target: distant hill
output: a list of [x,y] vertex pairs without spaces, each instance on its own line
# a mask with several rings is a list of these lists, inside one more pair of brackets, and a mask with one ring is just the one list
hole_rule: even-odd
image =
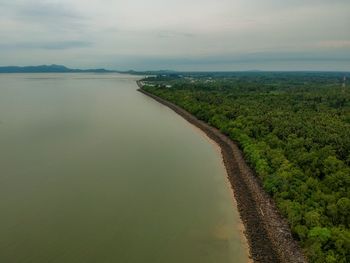
[[170,70],[151,70],[141,71],[130,70],[126,71],[122,71],[120,72],[134,75],[165,75],[176,74],[180,73],[178,71]]
[[54,64],[52,65],[29,66],[22,67],[16,66],[10,66],[0,67],[0,73],[108,73],[115,72],[117,71],[113,71],[104,69],[89,69],[85,70],[79,69],[71,69],[66,67],[62,65],[56,65]]

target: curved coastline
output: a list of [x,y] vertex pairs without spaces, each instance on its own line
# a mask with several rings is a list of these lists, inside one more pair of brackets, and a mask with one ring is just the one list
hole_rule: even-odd
[[251,256],[254,262],[267,263],[279,262],[284,263],[302,263],[307,262],[298,244],[293,238],[288,223],[280,214],[273,200],[263,189],[260,181],[245,161],[242,153],[237,144],[217,129],[200,120],[185,110],[172,103],[143,90],[140,81],[136,81],[140,92],[154,99],[160,103],[168,107],[192,124],[200,129],[211,139],[219,145],[229,180],[231,184],[241,219],[245,227],[245,234],[249,244]]

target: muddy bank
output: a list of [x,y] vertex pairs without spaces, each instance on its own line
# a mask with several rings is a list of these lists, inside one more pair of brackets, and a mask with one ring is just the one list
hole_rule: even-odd
[[286,221],[279,213],[273,200],[266,194],[261,185],[260,181],[246,163],[240,150],[236,144],[218,130],[199,120],[186,111],[172,103],[158,97],[143,90],[139,81],[138,84],[140,88],[139,91],[161,103],[167,106],[180,115],[189,122],[202,130],[213,140],[220,146],[223,159],[234,194],[240,215],[246,229],[245,233],[249,243],[251,256],[255,262],[274,263],[272,262],[291,263],[296,263],[307,262],[300,248],[295,240],[293,240],[290,229]]

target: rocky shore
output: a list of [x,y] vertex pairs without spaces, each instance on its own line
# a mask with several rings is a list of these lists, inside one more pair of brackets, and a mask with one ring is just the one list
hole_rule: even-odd
[[272,263],[276,262],[285,263],[306,263],[307,261],[303,254],[301,249],[298,244],[293,238],[287,221],[282,217],[278,211],[274,201],[263,189],[259,179],[245,161],[242,153],[237,144],[223,134],[217,129],[198,119],[193,115],[174,104],[161,98],[149,93],[142,89],[141,82],[136,82],[140,88],[139,91],[146,95],[167,106],[180,115],[189,122],[205,132],[207,136],[216,142],[220,146],[223,159],[234,194],[240,215],[246,229],[245,233],[250,247],[251,256],[254,262],[265,263]]

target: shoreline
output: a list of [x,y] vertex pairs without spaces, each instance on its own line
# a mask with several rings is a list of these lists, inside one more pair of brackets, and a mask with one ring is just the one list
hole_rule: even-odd
[[198,119],[187,111],[172,103],[143,90],[140,81],[136,81],[139,87],[138,91],[154,99],[160,103],[170,108],[190,123],[205,133],[207,137],[220,147],[223,162],[226,169],[227,176],[233,190],[235,202],[245,229],[244,233],[248,242],[250,254],[248,254],[254,262],[265,263],[272,263],[276,262],[285,263],[303,263],[307,262],[297,242],[293,238],[287,221],[280,215],[274,201],[264,190],[259,179],[245,161],[242,153],[237,144],[217,129]]
[[[213,148],[216,153],[220,155],[220,161],[222,166],[223,172],[225,175],[225,187],[230,191],[232,196],[231,200],[232,204],[238,212],[239,213],[238,205],[236,200],[234,196],[234,190],[229,179],[223,157],[220,145],[206,134],[203,130],[196,126],[190,123],[185,120],[190,127],[192,129],[197,133],[201,135]],[[246,234],[246,229],[244,224],[239,214],[239,221],[236,227],[240,235],[241,240],[243,248],[245,249],[246,253],[248,259],[247,259],[246,263],[252,263],[254,262],[252,256],[250,247]]]

